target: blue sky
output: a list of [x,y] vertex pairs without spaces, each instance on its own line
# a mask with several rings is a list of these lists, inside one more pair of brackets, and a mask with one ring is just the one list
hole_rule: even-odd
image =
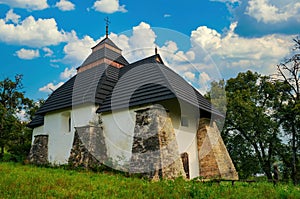
[[75,68],[79,66],[90,53],[90,48],[102,39],[105,34],[105,25],[104,18],[108,16],[111,22],[109,27],[110,37],[123,51],[124,56],[131,62],[153,54],[156,45],[165,63],[202,91],[205,92],[210,81],[223,78],[227,79],[249,69],[265,74],[272,74],[276,72],[275,67],[283,58],[289,55],[293,40],[300,32],[300,0],[188,0],[184,1],[164,0],[139,1],[111,0],[0,0],[0,36],[1,62],[0,79],[7,77],[13,78],[15,74],[24,74],[23,83],[26,96],[34,99],[45,98],[55,89],[66,81],[76,73]]

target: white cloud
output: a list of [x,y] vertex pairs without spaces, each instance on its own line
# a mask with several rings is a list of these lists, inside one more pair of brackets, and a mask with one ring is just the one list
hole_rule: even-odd
[[190,62],[194,60],[195,56],[194,52],[192,51],[182,52],[184,51],[179,51],[179,49],[176,42],[172,41],[166,41],[164,45],[160,49],[159,47],[159,52],[164,58],[169,65],[177,65],[181,63],[179,62]]
[[270,23],[276,23],[286,21],[292,18],[299,20],[300,14],[300,2],[297,0],[291,0],[287,2],[286,0],[276,0],[272,1],[268,0],[250,0],[246,9],[246,14],[254,18],[259,22]]
[[61,82],[59,82],[59,83],[55,85],[56,84],[50,83],[49,83],[43,87],[39,88],[39,91],[43,92],[50,93],[57,89],[58,88],[65,83]]
[[220,47],[221,38],[221,34],[219,33],[215,30],[211,29],[206,26],[201,26],[196,29],[198,30],[192,31],[191,38],[193,42],[195,42],[202,47],[207,50],[214,49],[216,49]]
[[23,48],[21,49],[17,51],[16,50],[16,55],[21,59],[29,60],[33,60],[32,59],[40,57],[39,50],[25,49]]
[[16,114],[17,118],[21,121],[23,122],[27,122],[29,120],[28,115],[24,109],[20,110],[18,110]]
[[130,31],[131,36],[127,36],[124,34],[117,35],[113,33],[112,32],[109,36],[116,45],[123,50],[123,54],[126,59],[130,62],[133,62],[146,57],[154,54],[154,49],[156,45],[155,42],[156,36],[155,32],[151,29],[150,25],[142,21],[139,25],[132,28],[132,31]]
[[61,0],[55,4],[55,8],[56,7],[63,11],[68,11],[73,10],[75,9],[75,5],[71,2],[67,0]]
[[207,73],[205,72],[201,72],[203,73],[200,73],[199,77],[199,81],[203,83],[206,83],[211,80],[211,79]]
[[60,75],[60,79],[65,80],[66,80],[74,76],[75,74],[76,76],[77,70],[74,68],[76,67],[72,67],[69,69],[70,68],[65,68],[65,69]]
[[172,16],[169,14],[164,14],[164,18],[167,18]]
[[53,55],[53,51],[49,48],[48,47],[44,47],[42,50],[46,53],[45,54],[44,56],[47,57],[51,57]]
[[188,71],[184,73],[184,76],[189,80],[194,81],[195,79],[195,74],[189,71]]
[[92,47],[97,44],[96,43],[90,36],[85,36],[81,39],[78,38],[75,31],[72,31],[70,35],[68,37],[68,44],[64,46],[64,52],[66,55],[63,60],[68,63],[75,64],[81,64],[87,57],[91,52],[91,47]]
[[23,8],[31,10],[42,10],[47,8],[50,6],[47,4],[47,0],[0,0],[0,4],[5,4],[11,6],[9,7],[19,8]]
[[[214,30],[203,26],[192,32],[191,36],[191,40],[194,45],[193,51],[194,50],[199,47],[208,51],[209,54],[217,66],[221,68],[222,70],[228,72],[225,68],[238,69],[251,69],[266,74],[274,73],[274,66],[279,63],[281,59],[285,57],[289,52],[289,50],[293,36],[288,36],[273,34],[255,38],[245,38],[241,37],[234,32],[237,25],[237,23],[232,23],[229,31],[225,35],[221,36],[221,34]],[[200,57],[204,60],[209,57]],[[198,55],[199,57],[199,53],[194,53]]]
[[20,16],[14,13],[13,10],[14,9],[11,9],[6,13],[5,22],[9,22],[11,21],[15,24],[17,24],[19,22]]
[[15,44],[20,44],[32,47],[41,47],[51,45],[56,45],[61,42],[66,41],[67,37],[65,32],[58,30],[57,24],[54,18],[46,19],[40,19],[40,18],[36,20],[33,16],[29,16],[22,21],[18,24],[8,24],[4,19],[0,19],[0,41]]
[[93,8],[97,11],[105,13],[109,13],[110,14],[116,12],[127,12],[126,8],[125,10],[125,5],[119,5],[119,0],[98,0],[94,2]]
[[[154,45],[156,37],[157,37],[155,33],[151,28],[150,25],[144,22],[142,22],[137,26],[133,27],[133,34],[131,38],[130,36],[129,43],[129,44],[135,48],[154,48]],[[148,39],[145,39],[146,38]]]
[[200,93],[203,94],[207,93],[207,92],[209,89],[210,85],[210,81],[212,80],[210,76],[205,72],[201,72],[199,75],[199,81],[198,88]]

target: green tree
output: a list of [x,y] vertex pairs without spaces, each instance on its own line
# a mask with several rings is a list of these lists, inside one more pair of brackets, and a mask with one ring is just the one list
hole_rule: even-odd
[[276,79],[274,80],[279,81],[284,85],[284,89],[282,93],[282,101],[277,108],[279,121],[283,128],[283,129],[290,139],[289,140],[290,150],[292,155],[291,168],[291,177],[294,183],[295,184],[299,183],[300,176],[299,171],[300,135],[300,66],[300,41],[299,36],[293,40],[295,44],[293,49],[289,58],[287,58],[281,63],[277,65],[277,69],[278,73]]
[[[276,88],[269,78],[250,71],[245,72],[247,73],[239,73],[237,77],[229,79],[226,85],[227,107],[227,111],[224,128],[223,129],[223,136],[230,138],[231,149],[229,146],[232,155],[235,152],[238,159],[244,154],[246,158],[242,160],[246,162],[239,162],[241,159],[236,160],[238,169],[240,166],[245,171],[254,165],[259,165],[262,170],[266,175],[268,179],[272,179],[272,164],[275,160],[275,150],[278,144],[280,146],[279,131],[279,126],[274,118],[274,111],[272,108],[277,102]],[[254,167],[254,169],[258,169],[258,167]],[[245,173],[247,176],[249,173]]]
[[225,80],[220,80],[219,82],[215,81],[211,82],[210,89],[204,96],[206,99],[210,100],[210,101],[217,110],[218,110],[224,115],[226,114],[227,102],[226,97],[225,84]]
[[5,148],[9,149],[12,145],[13,141],[22,134],[24,133],[24,129],[25,123],[21,121],[16,115],[23,110],[29,110],[32,105],[32,101],[24,96],[24,92],[22,92],[22,75],[16,75],[14,80],[8,79],[10,78],[6,78],[0,82],[0,158],[2,158],[4,154],[4,150]]

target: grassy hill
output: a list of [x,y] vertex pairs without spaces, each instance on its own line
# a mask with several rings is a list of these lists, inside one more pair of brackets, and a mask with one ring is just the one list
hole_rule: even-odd
[[131,177],[127,177],[121,174],[115,174],[107,172],[97,173],[82,171],[76,171],[59,168],[43,168],[34,166],[9,163],[0,163],[0,198],[245,198],[300,198],[300,187],[286,184],[280,184],[274,187],[272,183],[263,182],[253,183],[236,182],[232,187],[230,182],[223,182],[218,185],[217,183],[203,183],[195,181],[186,181],[182,179],[177,179],[173,181],[169,180],[163,180],[156,182],[151,182],[147,180]]

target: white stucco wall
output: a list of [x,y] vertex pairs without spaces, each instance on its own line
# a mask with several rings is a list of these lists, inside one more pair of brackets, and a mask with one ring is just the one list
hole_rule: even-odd
[[[45,134],[49,135],[48,142],[48,159],[50,163],[55,164],[66,164],[70,155],[71,148],[72,148],[75,129],[74,127],[85,126],[96,117],[96,109],[98,108],[93,105],[86,105],[88,106],[77,107],[73,107],[73,109],[66,110],[59,112],[49,113],[45,115],[44,120],[44,127],[39,127],[34,129],[34,135],[41,134]],[[71,118],[71,127],[69,132],[69,123],[68,119],[69,115]]]
[[191,179],[199,176],[199,166],[198,155],[197,146],[196,133],[184,131],[183,130],[175,129],[176,140],[177,140],[179,150],[179,154],[181,154],[185,152],[188,154],[189,164],[189,171],[190,177]]
[[[104,135],[106,140],[108,156],[111,157],[114,163],[118,163],[121,166],[128,164],[130,161],[133,141],[135,122],[136,110],[144,108],[141,107],[136,109],[124,110],[102,115]],[[188,127],[182,127],[180,124],[180,113],[178,113],[178,110],[173,111],[171,106],[175,103],[170,101],[168,110],[173,123],[176,138],[178,146],[179,154],[188,153],[189,162],[190,178],[194,178],[199,176],[199,167],[198,154],[196,134],[197,132],[199,116],[199,110],[194,110],[192,106],[184,106],[183,116],[187,117],[189,123]],[[164,105],[168,102],[165,102]]]
[[[44,128],[45,132],[49,135],[48,140],[48,159],[50,163],[57,164],[62,164],[67,163],[67,162],[72,144],[74,134],[74,130],[72,129],[71,128],[71,132],[67,132],[66,128],[66,124],[68,128],[68,123],[64,124],[62,120],[65,116],[61,113],[49,113],[51,114],[46,114],[44,118]],[[65,114],[68,112],[64,112]]]
[[33,129],[32,136],[32,144],[33,146],[35,136],[38,135],[47,135],[47,134],[44,130],[44,125],[38,127],[36,127]]
[[[97,107],[93,105],[89,105],[87,106],[75,107],[71,110],[65,110],[61,112],[51,113],[46,114],[44,120],[44,126],[37,127],[33,131],[33,139],[35,135],[49,135],[48,150],[48,159],[50,163],[57,164],[63,164],[67,163],[70,153],[72,147],[75,129],[74,127],[78,127],[88,125],[90,121],[96,120],[97,116],[96,111]],[[125,166],[130,162],[136,116],[135,109],[116,111],[112,113],[102,114],[103,128],[108,155],[114,163],[118,163],[120,167]],[[196,135],[198,126],[199,114],[198,110],[194,110],[191,106],[184,105],[180,111],[178,108],[172,108],[177,104],[173,101],[161,103],[170,111],[169,114],[172,120],[178,145],[179,154],[188,153],[190,174],[190,179],[199,176],[199,166]],[[180,124],[180,120],[181,116],[188,117],[188,127],[182,127]],[[67,116],[71,115],[71,132],[68,131],[68,123]]]
[[[179,154],[186,153],[188,154],[189,164],[189,173],[191,179],[199,176],[199,164],[198,157],[197,138],[198,122],[200,117],[200,113],[198,109],[196,109],[191,105],[184,102],[179,102],[179,110],[171,107],[176,103],[172,102],[170,103],[166,103],[166,105],[170,111],[170,116],[173,122],[175,133],[176,138],[178,146]],[[188,126],[181,126],[181,118],[184,117],[188,120]]]
[[103,130],[105,138],[107,149],[108,156],[112,159],[113,163],[119,165],[115,165],[116,167],[121,166],[121,167],[126,166],[130,162],[134,131],[135,123],[135,117],[136,113],[132,110],[123,110],[121,111],[115,111],[112,113],[102,115],[103,126]]

